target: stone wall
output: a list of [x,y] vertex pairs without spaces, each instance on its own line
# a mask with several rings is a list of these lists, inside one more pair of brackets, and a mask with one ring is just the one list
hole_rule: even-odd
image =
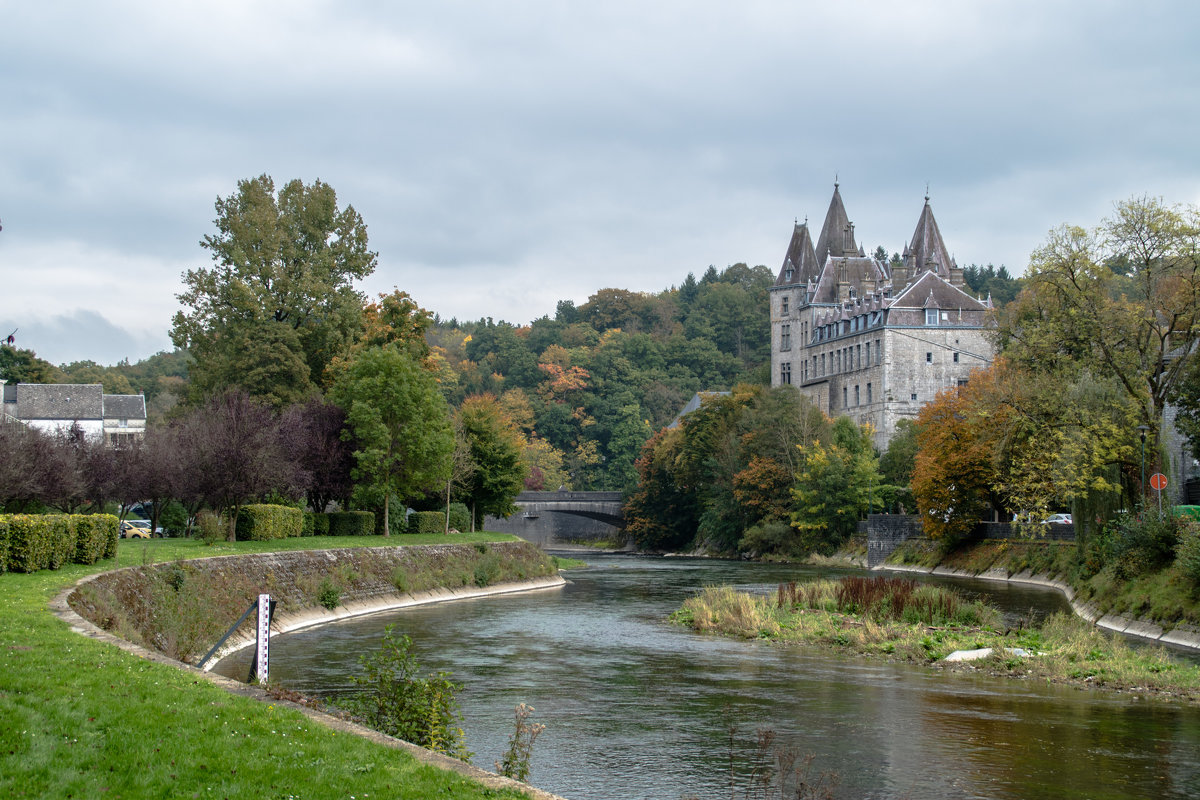
[[896,515],[880,514],[869,516],[866,522],[867,544],[867,568],[872,569],[882,565],[900,543],[909,539],[923,536],[923,531],[919,515]]
[[[882,514],[869,516],[865,524],[860,526],[867,534],[867,568],[875,568],[882,565],[900,543],[912,538],[919,538],[925,536],[919,515]],[[1047,525],[1035,536],[1026,535],[1010,523],[980,522],[973,532],[973,539],[1036,539],[1054,541],[1075,541],[1075,532],[1072,525]]]

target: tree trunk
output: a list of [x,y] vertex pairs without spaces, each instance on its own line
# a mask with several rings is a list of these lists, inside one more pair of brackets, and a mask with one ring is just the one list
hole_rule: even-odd
[[389,538],[390,534],[389,508],[390,506],[390,493],[385,492],[383,520],[383,531],[382,535]]

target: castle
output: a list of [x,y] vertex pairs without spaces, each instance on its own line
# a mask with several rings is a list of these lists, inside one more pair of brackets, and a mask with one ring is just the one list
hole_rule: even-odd
[[845,416],[873,426],[876,448],[885,449],[900,419],[915,419],[922,405],[947,386],[966,383],[971,371],[989,364],[994,350],[984,332],[993,303],[969,295],[962,272],[948,253],[927,198],[914,233],[902,256],[889,263],[867,255],[857,242],[836,182],[832,199],[815,246],[806,222],[796,224],[778,278],[769,291],[772,334],[772,386],[794,385],[830,416]]

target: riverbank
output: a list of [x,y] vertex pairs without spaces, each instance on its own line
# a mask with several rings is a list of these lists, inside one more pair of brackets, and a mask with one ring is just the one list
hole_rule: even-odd
[[[118,648],[96,638],[80,636],[48,609],[51,601],[80,580],[115,566],[113,560],[88,567],[73,565],[58,572],[0,575],[0,713],[0,795],[37,798],[186,796],[223,797],[444,797],[466,800],[492,798],[553,797],[459,763],[460,771],[421,751],[273,697],[257,689],[193,669],[152,651],[126,643]],[[122,541],[118,559],[127,565],[151,551],[164,553],[177,545],[169,539],[146,549],[141,543]],[[345,539],[298,540],[314,548],[349,544]],[[394,547],[404,540],[373,537],[369,545]],[[245,543],[246,549],[263,551],[265,543]],[[511,537],[494,536],[495,545]]]
[[[1040,628],[1006,629],[997,624],[998,615],[953,602],[925,598],[922,602],[963,607],[963,613],[949,612],[931,618],[900,611],[891,616],[880,611],[894,607],[890,596],[881,597],[877,605],[842,604],[837,586],[830,581],[813,584],[780,588],[777,598],[738,592],[727,587],[709,588],[689,600],[672,616],[675,622],[695,630],[782,643],[805,643],[865,656],[927,665],[935,668],[980,671],[1009,678],[1043,681],[1200,704],[1200,667],[1176,664],[1163,651],[1131,648],[1123,640],[1107,636],[1081,618],[1055,614]],[[972,661],[945,661],[953,652],[990,649],[987,655]],[[946,590],[923,587],[941,593]]]
[[[1169,570],[1134,581],[1115,582],[1111,575],[1102,572],[1087,580],[1072,580],[1076,545],[1068,542],[991,540],[969,544],[944,554],[931,542],[919,539],[908,541],[899,546],[880,569],[899,572],[910,572],[1042,586],[1060,591],[1078,616],[1101,628],[1177,647],[1200,650],[1200,625],[1191,619],[1193,604],[1182,581]],[[1152,598],[1166,598],[1155,603],[1148,601]]]

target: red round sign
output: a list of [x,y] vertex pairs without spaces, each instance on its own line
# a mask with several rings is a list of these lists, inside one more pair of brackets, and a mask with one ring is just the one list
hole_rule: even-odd
[[1165,475],[1161,473],[1156,473],[1151,476],[1150,483],[1153,489],[1160,491],[1167,487],[1167,479]]

